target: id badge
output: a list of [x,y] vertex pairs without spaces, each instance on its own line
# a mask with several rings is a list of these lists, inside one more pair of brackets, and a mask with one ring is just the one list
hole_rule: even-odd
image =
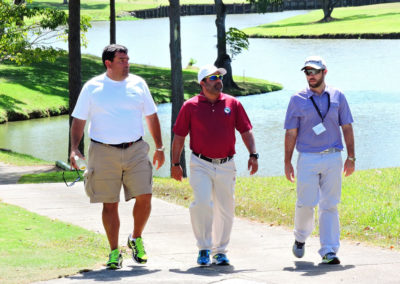
[[319,123],[319,124],[315,126],[312,128],[314,132],[316,135],[320,135],[322,133],[326,131],[326,129],[323,124],[324,123]]

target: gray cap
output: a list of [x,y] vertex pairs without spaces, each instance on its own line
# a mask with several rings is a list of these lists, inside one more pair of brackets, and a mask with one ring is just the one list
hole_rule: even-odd
[[303,68],[300,70],[304,70],[306,67],[310,67],[318,70],[322,69],[326,69],[326,64],[323,58],[319,56],[310,56],[306,58]]

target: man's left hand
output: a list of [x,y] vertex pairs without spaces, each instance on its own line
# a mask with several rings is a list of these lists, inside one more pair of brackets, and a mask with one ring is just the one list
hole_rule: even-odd
[[250,157],[248,161],[248,170],[250,170],[250,175],[252,175],[256,173],[258,169],[258,160],[256,158],[252,157]]
[[347,158],[344,164],[344,168],[343,171],[346,177],[351,175],[355,170],[355,161],[352,161],[348,159]]
[[156,171],[157,170],[164,164],[165,160],[165,158],[164,151],[158,151],[156,150],[153,157],[153,166],[156,166],[157,163]]

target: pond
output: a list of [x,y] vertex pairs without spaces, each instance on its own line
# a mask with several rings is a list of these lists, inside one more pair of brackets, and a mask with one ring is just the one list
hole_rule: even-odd
[[[235,57],[232,63],[233,73],[241,76],[261,78],[281,83],[285,86],[282,91],[239,98],[253,123],[257,149],[260,154],[258,175],[263,176],[283,175],[283,142],[284,136],[283,123],[288,102],[291,95],[306,86],[306,80],[300,69],[306,56],[313,54],[318,54],[324,57],[328,65],[327,83],[339,88],[345,93],[353,113],[357,161],[357,169],[364,169],[400,166],[400,151],[398,145],[400,138],[400,98],[398,90],[395,85],[398,79],[398,66],[400,66],[400,40],[356,40],[256,39],[250,39],[250,49]],[[68,139],[68,116],[57,117],[17,122],[12,122],[0,125],[0,147],[12,149],[17,152],[27,153],[48,160],[66,160]],[[169,23],[167,18],[117,23],[117,41],[129,48],[131,62],[169,67]],[[182,33],[182,63],[184,67],[191,58],[197,60],[196,66],[214,62],[216,55],[216,34],[214,16],[181,17]],[[304,10],[256,15],[228,15],[226,20],[227,28],[231,26],[242,28],[280,19],[305,12]],[[88,34],[89,46],[81,52],[100,56],[108,38],[108,22],[93,23],[93,28]],[[161,176],[169,176],[169,142],[171,104],[158,105],[167,157],[166,165],[154,174]],[[235,157],[239,176],[247,176],[247,151],[238,134],[237,153]],[[146,133],[145,139],[151,143],[150,135]],[[188,155],[190,149],[186,147]]]

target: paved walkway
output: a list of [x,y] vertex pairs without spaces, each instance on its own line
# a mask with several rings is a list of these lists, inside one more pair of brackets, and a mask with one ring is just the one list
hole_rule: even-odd
[[[293,236],[290,230],[240,219],[235,219],[228,255],[233,265],[222,267],[215,266],[207,267],[197,267],[196,262],[197,250],[191,229],[188,209],[154,198],[152,214],[143,236],[150,261],[145,265],[138,265],[129,258],[125,258],[123,269],[115,271],[101,269],[58,279],[41,282],[46,284],[81,283],[96,283],[103,281],[110,283],[222,283],[366,283],[400,283],[400,253],[393,251],[342,242],[342,246],[339,255],[343,264],[337,266],[321,265],[318,253],[319,242],[317,238],[311,238],[306,245],[306,253],[303,259],[295,259],[291,252]],[[82,182],[71,188],[67,188],[62,184],[43,184],[21,185],[12,184],[0,185],[0,199],[4,202],[17,205],[39,214],[81,226],[87,229],[104,233],[100,216],[101,204],[90,204],[84,192]],[[132,225],[131,210],[134,201],[120,203],[121,222],[120,243],[124,246]],[[0,171],[0,179],[4,178]]]

